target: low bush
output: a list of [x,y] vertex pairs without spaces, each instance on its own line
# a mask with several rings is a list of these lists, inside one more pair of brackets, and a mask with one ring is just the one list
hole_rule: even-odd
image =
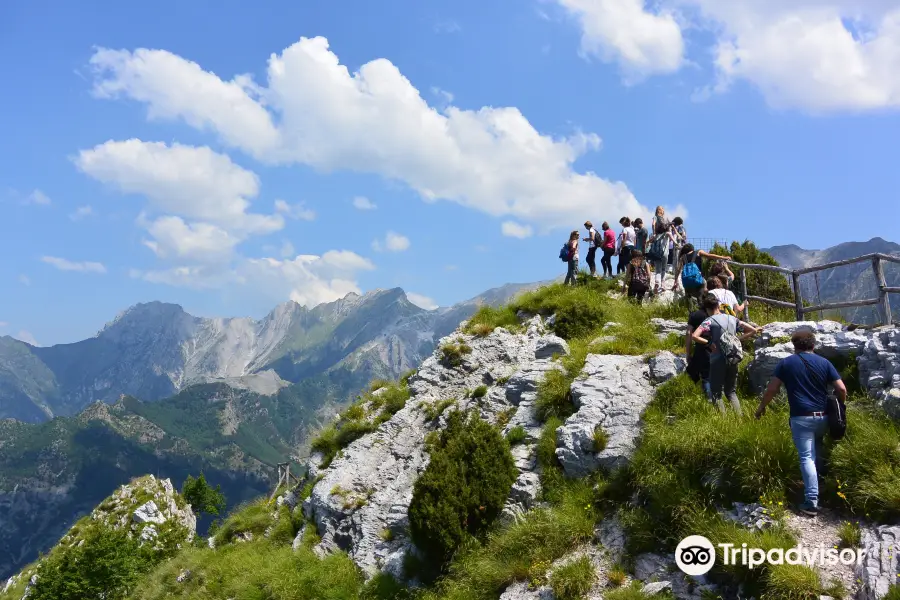
[[430,462],[423,474],[416,481],[409,509],[410,531],[413,541],[431,560],[439,564],[445,563],[468,536],[482,536],[502,509],[517,474],[508,443],[494,427],[476,416],[454,411],[447,418],[448,423],[431,448]]
[[511,429],[507,434],[507,440],[511,446],[515,446],[524,442],[526,438],[526,434],[525,429],[521,426],[516,426]]
[[425,411],[426,419],[430,421],[434,421],[442,415],[448,407],[453,405],[458,401],[454,398],[450,398],[427,404],[425,407]]
[[615,587],[620,587],[624,585],[627,579],[627,574],[622,568],[617,566],[611,569],[607,574],[607,580],[610,586]]
[[261,498],[255,501],[238,506],[225,520],[216,531],[214,536],[216,547],[232,541],[239,533],[251,533],[255,537],[261,536],[269,526],[273,524],[272,514],[273,510],[265,498]]
[[592,538],[597,515],[591,502],[592,492],[589,482],[569,481],[552,507],[534,510],[526,514],[523,520],[491,534],[483,545],[473,545],[460,552],[449,567],[448,573],[434,588],[423,593],[420,600],[496,600],[499,592],[515,581],[530,581],[538,569],[542,576],[551,563],[562,557],[574,547],[586,542]]
[[473,390],[471,394],[472,399],[477,399],[482,398],[487,395],[488,389],[486,385],[480,385]]
[[838,528],[839,543],[841,548],[857,548],[861,546],[862,542],[862,533],[859,523],[855,521],[843,521]]
[[469,334],[484,337],[492,333],[495,329],[499,327],[511,329],[516,329],[519,325],[515,309],[510,305],[498,308],[487,306],[482,306],[468,321],[466,325],[465,332]]
[[599,425],[597,425],[594,430],[593,435],[593,449],[595,453],[599,453],[606,449],[609,439],[609,434]]
[[460,339],[455,342],[446,343],[440,347],[441,356],[441,360],[446,367],[455,368],[461,366],[464,357],[472,352],[472,348]]
[[549,584],[557,600],[582,600],[590,590],[596,579],[596,571],[589,557],[583,556],[554,570],[550,577]]

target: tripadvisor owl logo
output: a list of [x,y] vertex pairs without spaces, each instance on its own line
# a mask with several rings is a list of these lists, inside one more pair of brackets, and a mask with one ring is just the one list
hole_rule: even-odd
[[705,536],[692,535],[683,539],[675,549],[675,560],[678,567],[686,574],[692,576],[698,576],[706,574],[713,566],[715,562],[715,549],[712,543]]

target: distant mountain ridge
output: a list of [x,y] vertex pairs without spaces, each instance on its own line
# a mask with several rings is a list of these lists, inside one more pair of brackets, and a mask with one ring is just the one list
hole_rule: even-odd
[[416,365],[433,350],[434,343],[484,303],[497,304],[536,284],[509,284],[449,308],[428,311],[411,303],[402,289],[375,290],[362,295],[352,293],[336,301],[308,308],[289,301],[276,306],[265,318],[205,318],[189,315],[179,305],[155,302],[137,304],[120,313],[92,338],[69,344],[38,348],[9,337],[0,337],[0,418],[13,418],[29,422],[40,422],[56,416],[75,415],[94,401],[115,402],[123,393],[149,402],[168,397],[196,383],[225,382],[233,386],[271,394],[292,383],[340,369],[349,369],[366,381],[376,377],[394,377]]
[[[801,276],[801,291],[804,298],[814,303],[864,299],[877,296],[877,289],[871,265],[867,262],[837,268]],[[790,268],[803,268],[875,253],[891,254],[900,257],[900,245],[877,237],[865,242],[847,242],[822,250],[807,250],[794,245],[785,245],[764,249],[783,266]],[[878,317],[875,307],[861,307],[841,310],[844,319],[859,323],[874,323]],[[900,265],[885,264],[884,271],[888,286],[900,286]],[[900,295],[892,294],[891,299],[896,319],[900,314]]]

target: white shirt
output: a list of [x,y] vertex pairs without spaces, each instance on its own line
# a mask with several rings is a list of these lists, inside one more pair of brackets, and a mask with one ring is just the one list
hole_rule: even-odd
[[623,246],[629,246],[633,247],[636,242],[636,236],[635,231],[633,227],[629,226],[623,228],[623,236],[624,234]]
[[738,304],[737,298],[732,291],[724,289],[715,289],[709,290],[709,293],[713,295],[718,299],[720,304],[728,304],[733,306]]
[[595,242],[595,238],[596,232],[595,228],[591,227],[589,230],[589,235],[590,239],[589,244],[589,248],[594,248],[596,247]]

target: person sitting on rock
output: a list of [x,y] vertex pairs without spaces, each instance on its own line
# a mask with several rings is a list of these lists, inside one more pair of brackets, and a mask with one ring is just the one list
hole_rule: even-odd
[[763,416],[768,405],[781,390],[782,385],[786,386],[790,415],[789,423],[793,441],[798,453],[802,478],[804,483],[804,501],[798,509],[807,516],[816,516],[818,512],[818,473],[822,451],[823,436],[828,430],[828,419],[826,413],[828,398],[827,384],[833,384],[835,392],[842,401],[846,401],[847,389],[834,365],[826,359],[814,353],[816,339],[813,330],[801,329],[793,334],[791,339],[795,353],[781,360],[775,369],[755,414],[757,420]]
[[702,301],[702,305],[709,317],[692,333],[693,342],[709,347],[710,357],[710,369],[709,373],[710,391],[709,400],[715,404],[723,414],[727,411],[722,399],[723,391],[737,414],[742,415],[741,405],[737,395],[738,364],[729,364],[722,350],[721,341],[726,332],[736,336],[740,332],[740,342],[748,339],[758,333],[759,329],[732,316],[721,312],[718,299],[713,294],[706,294]]

